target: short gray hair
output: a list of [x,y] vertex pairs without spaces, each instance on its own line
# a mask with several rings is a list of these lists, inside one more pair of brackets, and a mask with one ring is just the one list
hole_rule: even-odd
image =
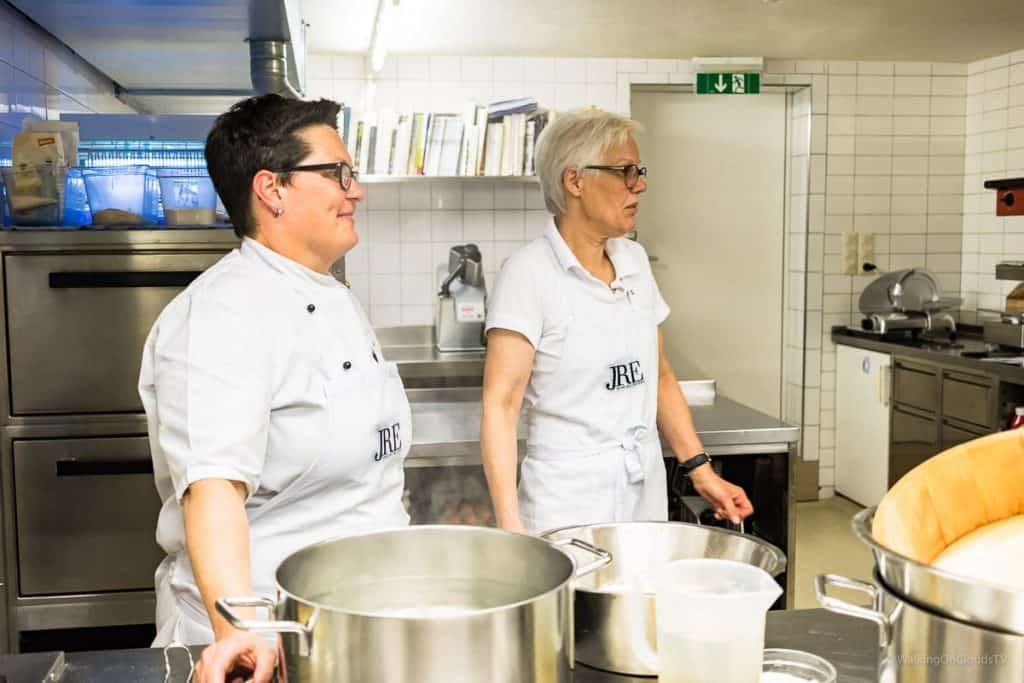
[[535,152],[535,165],[547,209],[556,217],[564,214],[567,210],[566,194],[562,178],[566,168],[582,169],[586,165],[600,163],[602,155],[610,148],[623,143],[633,132],[641,129],[639,123],[626,117],[596,109],[587,109],[559,115],[544,128],[537,142]]

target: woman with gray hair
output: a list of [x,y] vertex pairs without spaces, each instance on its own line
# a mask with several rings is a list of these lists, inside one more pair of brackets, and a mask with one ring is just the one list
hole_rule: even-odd
[[[660,326],[670,312],[658,289],[643,246],[624,237],[635,228],[639,197],[648,188],[633,133],[638,127],[635,121],[595,109],[562,116],[545,128],[536,148],[536,167],[547,208],[554,217],[544,235],[513,254],[503,266],[491,297],[486,327],[488,343],[483,392],[482,449],[484,467],[499,527],[536,534],[563,525],[667,519],[666,474],[658,432],[663,434],[698,492],[713,506],[717,516],[736,523],[754,511],[743,489],[717,476],[695,431],[689,408],[663,350]],[[524,399],[529,408],[529,437],[517,496],[516,483],[517,447],[516,429]]]

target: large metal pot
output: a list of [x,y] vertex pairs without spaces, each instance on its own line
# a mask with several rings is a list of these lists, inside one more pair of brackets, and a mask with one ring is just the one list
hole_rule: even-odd
[[[820,604],[830,611],[875,622],[879,626],[878,677],[879,683],[962,683],[966,682],[1003,683],[1021,683],[1024,670],[1024,637],[949,618],[912,601],[890,588],[876,570],[875,579],[877,585],[833,575],[816,576],[815,590]],[[830,587],[850,589],[866,594],[871,600],[871,607],[860,607],[827,595]]]
[[[733,560],[757,566],[776,577],[786,569],[786,557],[779,548],[757,538],[717,528],[674,522],[629,522],[567,527],[547,532],[544,537],[560,543],[575,538],[608,550],[614,558],[612,563],[574,582],[575,652],[576,660],[589,666],[613,672],[654,677],[659,673],[650,666],[647,654],[656,646],[656,612],[654,591],[650,583],[653,573],[671,561],[692,558],[712,558]],[[641,603],[634,597],[639,590],[644,593]]]
[[[571,581],[610,562],[610,555],[573,538],[558,543],[588,553],[588,560],[578,568],[569,554],[538,538],[492,529],[456,526],[416,526],[341,538],[310,546],[290,555],[275,571],[279,599],[225,598],[217,601],[217,610],[238,629],[282,633],[283,669],[289,683],[308,682],[353,683],[568,683],[571,679]],[[231,608],[262,605],[271,609],[277,621],[244,621]]]
[[853,531],[873,552],[878,572],[885,584],[897,593],[940,614],[962,621],[997,630],[1024,635],[1024,591],[1001,587],[972,580],[919,562],[886,548],[874,539],[871,530],[875,508],[868,508],[854,515],[852,522]]

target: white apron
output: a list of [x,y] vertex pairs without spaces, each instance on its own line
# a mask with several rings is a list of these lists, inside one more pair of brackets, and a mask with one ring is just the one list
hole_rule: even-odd
[[[324,387],[331,423],[324,440],[334,445],[330,457],[321,456],[287,486],[257,508],[247,508],[250,536],[250,556],[255,596],[277,597],[274,570],[288,555],[307,545],[354,532],[405,526],[410,521],[402,502],[404,487],[404,461],[412,441],[411,410],[395,363],[384,362],[364,316],[367,335],[364,349],[346,349],[344,339],[337,344],[337,356],[328,362],[334,373]],[[175,641],[190,645],[212,643],[214,638],[186,553],[166,557],[156,572],[158,634],[152,646],[161,648]],[[358,356],[365,359],[344,370],[342,359]]]
[[[600,301],[577,282],[564,281],[561,288],[571,311],[559,366],[542,399],[548,413],[559,412],[561,420],[532,421],[526,457],[522,464],[519,495],[521,519],[530,534],[564,526],[607,522],[667,520],[667,492],[665,468],[656,423],[658,368],[658,338],[652,310],[641,308],[633,294],[614,281],[615,301]],[[559,432],[559,423],[602,424],[613,437],[605,443],[569,445]],[[568,280],[576,277],[568,270],[563,276]]]

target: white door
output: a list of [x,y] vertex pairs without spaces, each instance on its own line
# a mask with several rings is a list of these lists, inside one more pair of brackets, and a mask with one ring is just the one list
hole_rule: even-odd
[[843,345],[837,345],[835,487],[836,492],[863,506],[873,506],[878,504],[888,489],[888,477],[890,430],[891,356]]
[[716,379],[721,393],[778,418],[781,406],[783,337],[784,229],[787,107],[785,94],[763,94],[756,96],[704,96],[687,93],[635,91],[632,95],[632,116],[646,128],[637,137],[641,158],[648,169],[649,187],[638,214],[638,238],[652,257],[655,276],[672,313],[663,327],[667,355],[680,379]]

